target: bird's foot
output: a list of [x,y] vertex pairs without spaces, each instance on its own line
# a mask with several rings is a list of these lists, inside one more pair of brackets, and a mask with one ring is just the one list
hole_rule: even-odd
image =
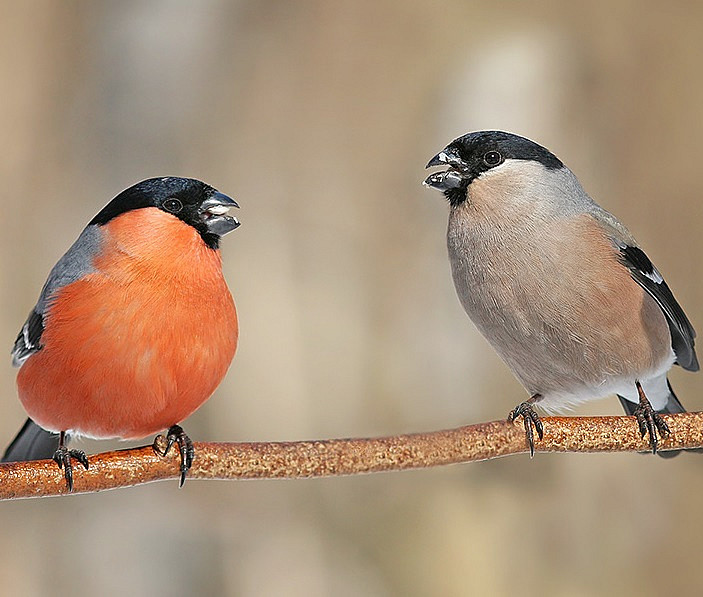
[[648,434],[650,446],[653,454],[657,454],[658,444],[658,434],[661,438],[670,434],[670,429],[660,414],[655,411],[638,382],[637,385],[640,400],[638,406],[634,409],[634,414],[637,420],[641,437],[643,437]]
[[[180,472],[181,472],[179,488],[183,486],[188,470],[191,468],[194,457],[194,449],[192,441],[179,425],[174,425],[169,428],[164,441],[164,436],[160,435],[156,437],[153,444],[153,448],[156,454],[160,456],[165,457],[175,443],[178,447],[181,458]],[[159,446],[159,443],[165,441],[166,445],[162,450]]]
[[523,417],[526,439],[529,446],[530,453],[530,457],[534,457],[534,430],[536,430],[540,440],[543,440],[543,424],[533,405],[536,400],[540,396],[536,396],[527,401],[521,403],[508,414],[508,422],[512,422],[521,416]]
[[76,460],[88,471],[89,465],[85,451],[69,449],[64,445],[60,445],[52,457],[60,469],[63,469],[67,487],[69,493],[73,491],[73,480],[72,459]]

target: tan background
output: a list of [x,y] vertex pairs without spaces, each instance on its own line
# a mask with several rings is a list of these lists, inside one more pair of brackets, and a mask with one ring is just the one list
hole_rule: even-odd
[[[700,159],[703,128],[703,4],[691,2],[463,2],[166,2],[9,2],[0,2],[0,128],[2,139],[0,218],[0,335],[8,351],[50,268],[97,210],[120,190],[145,177],[172,174],[199,177],[240,200],[242,227],[223,242],[225,267],[241,316],[241,345],[230,374],[214,398],[185,425],[197,440],[272,440],[384,434],[429,430],[504,417],[524,392],[470,324],[454,296],[445,254],[446,206],[439,195],[421,187],[424,163],[456,135],[482,128],[506,129],[534,138],[563,158],[595,198],[625,221],[665,275],[695,324],[703,330]],[[205,595],[618,595],[697,594],[703,582],[701,561],[703,460],[690,454],[671,461],[633,455],[540,455],[418,472],[316,481],[223,483],[190,482],[179,492],[174,482],[87,496],[0,504],[0,581],[3,595]],[[24,419],[8,357],[0,369],[0,444],[8,442]],[[702,377],[676,370],[672,378],[682,401],[692,409],[703,408]],[[620,412],[615,398],[579,408],[578,414]],[[91,452],[119,445],[84,443]]]

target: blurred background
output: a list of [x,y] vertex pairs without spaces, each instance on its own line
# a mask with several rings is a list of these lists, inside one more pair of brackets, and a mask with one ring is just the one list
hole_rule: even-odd
[[[240,311],[240,348],[225,383],[185,427],[195,440],[279,440],[380,435],[433,430],[501,418],[525,396],[523,390],[469,322],[456,299],[445,253],[446,204],[440,195],[422,187],[425,162],[454,137],[472,130],[497,127],[530,137],[554,151],[577,173],[588,193],[627,223],[668,281],[695,325],[703,330],[703,247],[700,173],[703,93],[703,4],[676,1],[512,2],[400,2],[50,1],[12,2],[0,2],[0,128],[2,135],[0,218],[0,334],[8,352],[50,269],[92,216],[119,191],[148,176],[179,175],[200,178],[239,200],[242,227],[223,241],[225,272]],[[398,595],[620,595],[697,594],[703,580],[700,562],[702,461],[692,454],[669,461],[637,455],[536,455],[432,470],[324,480],[187,483],[180,492],[175,481],[93,495],[0,503],[0,580],[7,595]],[[7,444],[24,420],[8,355],[0,369],[0,443]],[[703,409],[703,378],[676,369],[671,376],[680,398],[691,410]],[[615,398],[578,408],[576,414],[620,414]],[[95,453],[125,444],[85,442],[80,446]]]

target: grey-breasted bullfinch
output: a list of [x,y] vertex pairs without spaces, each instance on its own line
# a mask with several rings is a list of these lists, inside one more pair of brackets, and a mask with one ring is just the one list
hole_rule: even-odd
[[530,453],[534,453],[533,426],[541,439],[544,429],[534,406],[553,412],[581,402],[616,393],[627,414],[636,415],[642,436],[648,434],[653,453],[657,453],[658,436],[669,431],[660,414],[685,412],[667,380],[667,373],[674,363],[692,372],[700,369],[694,347],[695,331],[661,275],[625,227],[615,217],[596,204],[583,189],[575,175],[550,151],[526,138],[500,131],[479,131],[457,138],[431,159],[427,167],[444,166],[444,170],[431,174],[423,183],[442,192],[449,202],[448,250],[455,287],[466,313],[532,396],[509,413],[509,421],[523,416]]

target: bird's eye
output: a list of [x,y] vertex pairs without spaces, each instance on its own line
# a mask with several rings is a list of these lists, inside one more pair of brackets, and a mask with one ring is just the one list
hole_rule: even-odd
[[491,167],[495,166],[499,164],[503,161],[503,156],[497,151],[490,151],[483,155],[483,160],[485,164]]
[[181,201],[175,198],[169,198],[163,202],[163,208],[167,211],[171,213],[177,213],[181,211],[183,207]]

